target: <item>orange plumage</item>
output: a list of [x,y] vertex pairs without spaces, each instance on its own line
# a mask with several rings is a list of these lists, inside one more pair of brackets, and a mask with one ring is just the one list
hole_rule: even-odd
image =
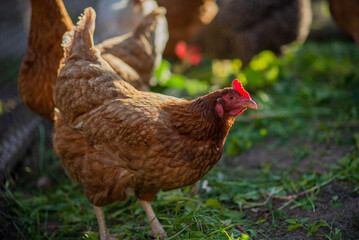
[[39,115],[52,120],[54,113],[53,90],[57,75],[59,64],[63,56],[63,50],[61,46],[62,36],[64,32],[70,30],[73,25],[61,0],[31,0],[32,13],[31,20],[31,24],[26,52],[21,65],[18,80],[18,89],[20,97],[26,106]]

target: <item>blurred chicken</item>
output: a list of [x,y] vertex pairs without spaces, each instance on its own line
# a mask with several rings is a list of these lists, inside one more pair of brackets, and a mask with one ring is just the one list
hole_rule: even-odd
[[[53,89],[56,81],[59,64],[63,56],[63,50],[61,46],[62,37],[64,33],[72,28],[73,24],[69,17],[62,0],[31,0],[32,10],[31,27],[30,29],[27,50],[20,68],[18,83],[18,90],[23,102],[28,107],[37,114],[47,118],[53,121],[54,111]],[[135,31],[124,36],[108,40],[99,46],[103,52],[103,56],[122,78],[127,81],[140,90],[149,90],[150,86],[149,82],[154,68],[155,60],[159,53],[155,51],[154,31],[159,18],[163,18],[165,12],[163,11],[154,11],[141,20],[141,24]]]
[[351,35],[354,39],[357,45],[359,46],[359,1],[357,0],[328,0],[330,9],[332,16],[342,30]]
[[174,57],[176,56],[175,52],[175,48],[178,42],[183,41],[187,41],[191,39],[198,31],[203,25],[210,23],[217,13],[218,9],[217,5],[215,0],[157,0],[158,5],[167,8],[167,13],[166,17],[168,22],[169,38],[164,54],[165,56]]
[[311,11],[310,0],[222,0],[218,2],[219,6],[219,11],[217,15],[210,24],[204,26],[197,34],[195,43],[202,47],[202,55],[211,58],[230,59],[237,58],[241,59],[244,64],[248,63],[254,55],[264,50],[270,50],[278,54],[282,52],[285,45],[294,41],[303,42],[306,38],[309,32],[311,21]]
[[150,203],[160,190],[170,190],[192,184],[202,178],[214,165],[222,155],[225,139],[236,117],[248,108],[256,109],[257,105],[237,80],[233,82],[234,88],[227,88],[216,91],[192,101],[188,101],[155,93],[138,91],[120,78],[101,56],[97,48],[93,44],[95,12],[89,7],[72,32],[67,33],[67,41],[64,45],[66,59],[60,69],[55,88],[55,103],[59,110],[56,114],[54,141],[54,150],[71,179],[83,185],[85,194],[94,207],[99,226],[99,235],[102,240],[113,238],[107,231],[101,207],[116,201],[125,200],[131,193],[135,194],[146,213],[152,229],[152,236],[166,237],[166,233],[157,219]]
[[155,65],[156,59],[161,53],[156,52],[156,44],[155,40],[156,32],[156,26],[158,26],[158,21],[164,17],[165,9],[156,7],[157,8],[147,15],[136,28],[133,32],[123,35],[123,36],[111,38],[96,46],[101,52],[102,56],[116,72],[121,78],[133,85],[136,89],[149,91],[150,87],[150,81]]
[[21,98],[25,105],[37,114],[46,118],[52,120],[54,115],[53,89],[57,76],[57,72],[61,58],[63,57],[63,50],[61,46],[62,36],[65,32],[71,29],[73,25],[61,0],[30,0],[32,9],[31,24],[26,52],[21,65],[18,80],[18,90]]
[[[97,13],[98,17],[97,24],[97,30],[94,38],[98,41],[103,41],[110,38],[134,32],[143,19],[155,9],[158,8],[156,1],[152,0],[100,0],[97,6]],[[168,30],[166,18],[162,15],[157,21],[156,29],[153,36],[154,38],[154,44],[156,55],[155,65],[158,66],[161,62],[164,49],[168,40]]]

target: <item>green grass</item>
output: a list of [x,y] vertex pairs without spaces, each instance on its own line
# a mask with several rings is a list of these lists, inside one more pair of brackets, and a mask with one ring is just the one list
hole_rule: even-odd
[[[240,61],[205,61],[199,66],[187,68],[178,63],[172,65],[165,61],[156,73],[159,83],[152,90],[179,96],[195,97],[216,88],[228,86],[234,77],[238,76],[259,106],[259,111],[249,111],[238,117],[227,139],[224,159],[202,179],[200,184],[208,183],[208,187],[202,190],[194,197],[190,186],[182,189],[159,193],[152,205],[171,239],[272,239],[279,232],[289,235],[299,230],[304,236],[325,239],[342,239],[346,229],[341,229],[340,216],[333,217],[329,222],[319,215],[318,219],[297,216],[301,214],[309,215],[321,205],[328,187],[335,184],[344,188],[346,193],[358,194],[359,186],[359,67],[359,51],[355,45],[341,42],[323,43],[307,43],[298,49],[294,49],[279,59],[269,52],[262,52],[247,68],[242,69]],[[66,177],[52,153],[41,149],[44,154],[41,163],[45,164],[40,174],[49,174],[55,184],[46,190],[36,190],[35,180],[39,173],[24,173],[17,186],[11,191],[6,188],[2,195],[4,220],[17,232],[17,239],[97,239],[97,222],[91,206],[82,193],[82,188],[74,184]],[[106,220],[111,232],[119,234],[119,239],[148,239],[149,228],[144,211],[132,196],[128,201],[115,203],[105,207]],[[243,163],[243,159],[253,148],[263,152],[257,164]],[[328,198],[329,210],[343,207],[344,198],[339,193]],[[280,152],[286,153],[288,157],[280,158]],[[320,149],[324,145],[333,147]],[[336,156],[325,161],[331,155]],[[295,210],[298,215],[292,215]]]

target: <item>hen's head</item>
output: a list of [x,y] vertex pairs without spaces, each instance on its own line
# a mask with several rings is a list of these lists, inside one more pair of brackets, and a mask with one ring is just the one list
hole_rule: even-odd
[[227,88],[221,91],[221,97],[217,98],[215,105],[215,108],[220,117],[227,116],[235,116],[240,114],[244,112],[248,108],[257,109],[257,105],[251,98],[249,94],[243,87],[241,83],[236,79],[232,82],[233,88]]

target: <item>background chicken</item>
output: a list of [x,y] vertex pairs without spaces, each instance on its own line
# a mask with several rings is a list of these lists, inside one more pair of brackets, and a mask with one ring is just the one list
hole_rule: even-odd
[[[95,35],[95,39],[100,42],[110,38],[129,33],[134,32],[145,17],[158,7],[156,1],[152,0],[100,0],[97,6],[97,12],[98,16],[97,25],[98,27]],[[166,18],[162,15],[157,21],[156,28],[153,36],[154,40],[154,50],[156,54],[155,66],[160,65],[162,58],[162,54],[166,46],[168,39],[168,30]]]
[[359,23],[359,1],[355,0],[341,0],[343,1],[328,0],[331,14],[334,19],[340,27],[340,28],[353,37],[357,45],[359,46],[359,27],[358,29]]
[[169,39],[164,53],[165,56],[174,57],[176,56],[175,52],[175,48],[178,42],[183,41],[187,41],[194,37],[201,27],[211,22],[216,15],[218,10],[218,7],[215,0],[157,0],[158,4],[166,8],[167,9],[167,13],[166,17],[168,22],[169,35]]
[[300,42],[305,40],[309,32],[311,20],[311,11],[310,0],[268,0],[264,1],[260,0],[223,0],[218,2],[219,8],[218,13],[211,23],[204,26],[197,34],[194,42],[202,47],[203,55],[210,58],[229,59],[237,58],[241,59],[244,64],[248,63],[254,55],[264,50],[270,50],[278,54],[282,52],[284,46],[296,40]]
[[110,238],[106,228],[101,207],[112,202],[126,199],[129,194],[134,193],[147,214],[154,236],[166,237],[166,233],[155,216],[150,204],[160,190],[170,190],[192,184],[204,176],[214,165],[222,155],[225,139],[236,115],[240,114],[247,108],[258,108],[238,81],[234,81],[234,87],[218,90],[195,100],[189,101],[154,93],[138,91],[120,78],[101,56],[93,44],[95,12],[89,7],[72,33],[68,33],[68,42],[64,44],[66,58],[60,70],[55,89],[55,102],[59,110],[55,125],[54,148],[69,176],[75,181],[83,185],[85,194],[94,207],[99,225],[100,236],[102,240]]
[[101,52],[102,57],[107,61],[120,77],[128,82],[139,90],[150,90],[150,79],[152,78],[152,74],[155,67],[156,61],[161,60],[162,52],[158,52],[156,48],[156,26],[158,26],[158,22],[163,18],[166,11],[162,8],[156,8],[143,19],[133,32],[117,37],[111,38],[96,46]]
[[[66,10],[62,0],[58,0],[54,1],[50,0],[31,0],[32,10],[31,26],[28,43],[27,50],[20,68],[18,82],[18,89],[22,100],[31,110],[37,114],[52,120],[54,115],[54,111],[53,90],[56,79],[60,61],[63,57],[63,51],[61,47],[62,35],[73,26],[72,22]],[[131,33],[125,36],[107,41],[98,47],[103,51],[103,56],[122,78],[141,90],[149,90],[150,86],[150,80],[154,67],[155,62],[162,53],[156,52],[155,31],[159,18],[163,18],[165,11],[153,11],[141,21],[134,34]]]
[[27,49],[20,68],[18,80],[18,88],[19,94],[24,104],[37,114],[52,120],[54,115],[53,89],[57,76],[57,72],[61,58],[63,57],[63,50],[61,46],[62,36],[64,32],[70,30],[73,25],[71,20],[68,15],[64,6],[62,0],[31,0],[32,11],[30,32],[29,33]]

